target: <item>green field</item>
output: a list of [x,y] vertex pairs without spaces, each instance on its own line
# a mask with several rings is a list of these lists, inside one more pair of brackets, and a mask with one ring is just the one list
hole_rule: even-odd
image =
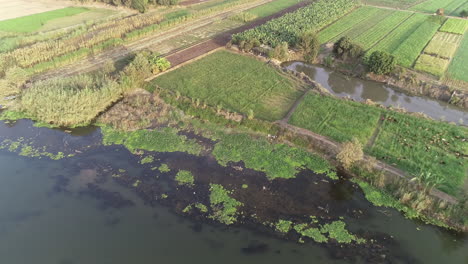
[[382,9],[372,7],[364,6],[351,13],[344,17],[340,19],[335,23],[327,27],[319,32],[319,39],[321,44],[337,39],[343,35],[345,35],[347,31],[364,21],[367,24],[369,20],[375,17],[382,17],[382,13],[388,12]]
[[380,115],[380,111],[376,108],[370,108],[363,104],[354,102],[338,100],[327,96],[323,96],[311,93],[305,97],[291,117],[290,124],[307,129],[319,134],[324,135],[340,142],[351,141],[355,136],[362,144],[366,144],[374,131],[378,122]]
[[289,7],[304,1],[305,0],[276,0],[278,1],[271,2],[249,10],[247,12],[254,15],[258,17],[265,17],[271,15]]
[[420,2],[424,1],[426,0],[363,0],[363,3],[371,5],[384,6],[399,8],[407,8]]
[[455,16],[461,16],[461,12],[464,10],[468,10],[468,2],[466,2],[466,3],[462,5],[451,13],[450,14],[450,15]]
[[440,24],[427,19],[426,21],[419,26],[394,52],[393,55],[397,58],[398,64],[407,67],[411,67],[419,56],[425,47],[432,38],[439,28]]
[[457,19],[449,18],[440,29],[440,31],[445,32],[463,35],[468,27],[468,20]]
[[468,57],[468,35],[465,35],[448,69],[449,77],[453,79],[461,80],[467,82],[468,82],[468,69],[467,65]]
[[386,36],[390,32],[397,27],[404,21],[412,15],[411,13],[407,12],[394,12],[394,13],[378,22],[375,26],[371,28],[357,37],[352,40],[359,44],[366,50],[370,49],[371,47]]
[[248,114],[249,110],[253,110],[255,116],[261,118],[269,120],[277,120],[283,118],[294,102],[304,92],[297,88],[295,82],[281,74],[275,69],[258,60],[226,51],[219,51],[199,60],[156,78],[153,83],[163,88],[178,91],[185,96],[207,102],[210,106],[221,106],[229,110]]
[[394,30],[383,39],[368,52],[369,54],[376,50],[385,51],[389,53],[393,53],[401,44],[403,42],[429,17],[423,14],[415,14],[402,23],[398,28]]
[[388,112],[387,117],[381,127],[373,147],[369,150],[371,154],[385,161],[390,164],[395,164],[399,167],[415,175],[422,173],[431,173],[436,177],[445,179],[444,185],[438,187],[442,190],[453,195],[463,187],[464,180],[467,178],[468,161],[461,156],[468,154],[468,142],[465,141],[468,132],[467,128],[448,124],[444,122],[439,122],[426,120],[411,116],[392,112]]
[[37,14],[27,16],[3,21],[0,21],[0,31],[15,32],[25,33],[29,32],[33,32],[37,30],[43,26],[43,25],[52,20],[75,15],[88,11],[89,9],[81,7],[68,7],[66,8],[60,9]]
[[424,53],[436,56],[438,57],[450,59],[454,56],[462,39],[461,35],[454,34],[442,32],[437,32],[434,37],[429,43],[425,49],[424,48]]
[[466,0],[429,0],[421,3],[411,8],[411,10],[429,13],[436,13],[436,12],[439,8],[443,8],[445,10],[445,14],[449,14],[453,12],[459,8],[461,6],[466,3]]
[[426,54],[422,54],[418,59],[415,64],[415,69],[418,70],[432,74],[438,77],[442,77],[444,74],[449,64],[449,59],[437,57]]

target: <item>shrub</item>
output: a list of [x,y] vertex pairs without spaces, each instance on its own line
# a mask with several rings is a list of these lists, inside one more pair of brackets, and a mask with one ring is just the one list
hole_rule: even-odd
[[333,53],[338,57],[343,59],[347,59],[348,57],[353,58],[357,58],[361,57],[364,53],[364,51],[362,47],[357,44],[353,43],[349,37],[342,37],[335,43],[333,49]]
[[343,144],[342,149],[339,154],[338,152],[337,158],[345,168],[351,168],[352,165],[356,162],[362,160],[364,155],[361,143],[355,138],[350,142],[347,142]]
[[274,58],[280,60],[280,61],[284,61],[288,59],[289,55],[289,51],[288,44],[287,42],[282,42],[281,44],[277,46],[272,50],[270,50],[269,55],[270,58]]
[[460,12],[460,16],[463,17],[468,17],[468,10],[464,10]]
[[395,68],[396,64],[396,60],[394,56],[386,52],[378,51],[374,51],[370,56],[368,59],[366,63],[369,71],[379,75],[391,73]]
[[314,32],[308,32],[302,34],[298,43],[298,46],[301,51],[304,55],[303,55],[306,62],[312,63],[315,59],[319,52],[320,48],[320,44],[319,40],[317,36]]

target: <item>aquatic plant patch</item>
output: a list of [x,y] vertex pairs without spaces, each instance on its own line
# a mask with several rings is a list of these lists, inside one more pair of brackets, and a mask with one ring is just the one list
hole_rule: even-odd
[[436,185],[435,187],[452,195],[457,195],[467,177],[466,172],[468,168],[468,162],[466,158],[468,151],[468,143],[467,139],[468,131],[466,127],[453,125],[443,122],[433,121],[394,112],[388,112],[373,146],[369,151],[374,156],[390,164],[394,164],[406,171],[416,176],[429,173],[433,176],[430,182],[425,183],[431,185]]
[[164,89],[168,89],[193,99],[195,103],[201,104],[206,103],[212,106],[242,113],[246,115],[252,112],[255,117],[270,120],[277,120],[283,118],[296,99],[303,93],[296,82],[272,67],[256,59],[223,50],[214,53],[192,63],[158,77],[153,81],[153,85],[157,85]]
[[176,182],[180,185],[193,186],[194,184],[194,177],[190,171],[189,171],[182,170],[178,172],[175,177]]
[[246,167],[256,170],[265,172],[266,176],[271,180],[278,178],[294,178],[297,173],[300,169],[310,169],[317,173],[324,173],[333,178],[337,177],[331,166],[327,161],[320,157],[307,152],[301,149],[288,146],[284,144],[272,144],[264,139],[253,139],[249,136],[244,134],[234,134],[232,135],[224,135],[216,145],[212,153],[220,164],[226,166],[228,162],[236,162],[243,161]]
[[17,32],[32,32],[40,28],[48,21],[55,19],[74,15],[85,12],[90,10],[88,8],[80,7],[69,7],[60,9],[27,16],[6,20],[0,22],[0,31]]
[[443,25],[440,29],[440,31],[445,32],[463,35],[468,27],[468,20],[459,19],[449,18]]
[[178,135],[176,129],[170,128],[166,128],[159,130],[140,130],[129,132],[119,131],[107,126],[105,127],[101,127],[101,131],[103,136],[103,144],[106,145],[118,144],[123,145],[132,152],[139,150],[143,150],[161,152],[184,152],[195,155],[199,155],[203,148],[195,140],[186,138],[186,136]]
[[364,145],[366,144],[376,128],[379,118],[381,114],[379,109],[369,107],[360,103],[336,99],[332,97],[310,93],[304,99],[299,105],[291,117],[289,123],[296,126],[310,130],[314,132],[331,138],[337,141],[342,142],[350,141],[355,137]]
[[52,153],[48,152],[46,146],[40,147],[35,147],[32,143],[28,141],[23,138],[19,138],[19,139],[15,141],[8,139],[6,139],[0,142],[0,150],[4,149],[5,150],[16,153],[21,156],[39,158],[43,157],[47,157],[53,160],[58,160],[62,159],[66,157],[71,157],[75,154],[70,154],[66,155],[62,152]]
[[[367,240],[358,237],[350,233],[346,228],[346,224],[342,221],[338,220],[320,226],[313,221],[309,224],[305,223],[299,224],[294,225],[294,230],[303,237],[309,238],[319,243],[327,243],[331,239],[332,239],[341,244],[348,244],[354,241],[359,244],[363,243]],[[303,242],[302,238],[298,241]]]
[[210,184],[210,203],[213,214],[209,217],[224,224],[229,225],[234,223],[237,221],[238,213],[237,209],[243,205],[243,204],[230,196],[232,195],[232,191],[226,190],[222,185],[216,184]]
[[292,221],[280,219],[275,225],[276,230],[281,233],[288,233],[293,227],[293,223]]

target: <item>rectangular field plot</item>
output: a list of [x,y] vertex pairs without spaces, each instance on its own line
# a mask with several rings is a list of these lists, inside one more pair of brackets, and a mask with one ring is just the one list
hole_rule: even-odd
[[210,106],[221,106],[230,110],[247,114],[251,108],[256,117],[271,120],[278,120],[284,117],[297,98],[301,96],[303,92],[296,83],[275,69],[256,59],[222,50],[209,55],[199,60],[167,73],[155,79],[153,83],[163,88],[179,92],[185,96],[207,102]]
[[373,134],[381,114],[379,109],[355,102],[346,101],[312,93],[306,96],[293,114],[289,123],[296,126],[306,129],[331,138],[337,141],[342,142],[351,141],[355,136],[364,146]]
[[399,27],[394,30],[383,39],[367,53],[370,54],[376,50],[385,51],[389,53],[393,53],[413,32],[417,30],[417,29],[428,17],[428,15],[422,14],[415,14],[402,23]]
[[441,77],[443,76],[447,68],[449,63],[449,59],[436,57],[426,54],[422,54],[417,60],[414,68],[417,70],[423,71],[432,74],[436,76]]
[[461,35],[454,34],[441,32],[437,32],[434,37],[429,43],[425,49],[424,48],[424,53],[440,57],[449,59],[453,57],[456,52],[459,45],[462,39]]
[[398,8],[407,8],[426,0],[364,0],[363,2],[366,4],[381,6],[395,7]]
[[397,58],[397,63],[405,67],[411,67],[419,56],[425,47],[432,38],[439,28],[440,24],[431,20],[427,20],[419,26],[392,54]]
[[344,33],[362,22],[377,16],[382,17],[382,13],[389,12],[382,9],[372,7],[364,6],[342,18],[333,24],[327,27],[319,33],[319,39],[321,44],[325,43],[338,38],[347,33]]
[[466,3],[466,0],[428,0],[412,7],[411,10],[412,10],[429,13],[436,13],[436,12],[439,8],[443,8],[445,12],[445,14],[449,14],[453,12]]
[[449,75],[449,78],[463,81],[468,82],[468,69],[467,65],[468,59],[468,35],[465,35],[449,67],[448,71]]
[[409,18],[412,14],[408,12],[396,12],[383,19],[373,27],[352,40],[361,45],[366,51],[370,48],[375,44],[382,39],[394,29],[398,27],[402,22]]
[[427,120],[403,114],[389,112],[371,149],[369,150],[372,155],[391,164],[395,164],[401,168],[417,176],[421,173],[431,173],[432,177],[442,178],[444,184],[438,188],[450,194],[454,195],[463,185],[463,183],[467,176],[468,162],[463,156],[468,154],[468,143],[466,139],[468,132],[466,127],[451,125],[447,123]]
[[458,19],[449,18],[443,25],[440,30],[440,31],[445,32],[463,35],[468,27],[468,20]]

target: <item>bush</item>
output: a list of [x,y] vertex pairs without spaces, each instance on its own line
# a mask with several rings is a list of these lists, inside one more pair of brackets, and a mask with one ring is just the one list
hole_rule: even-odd
[[342,149],[338,154],[337,157],[338,161],[342,164],[344,168],[351,168],[352,165],[356,162],[362,160],[364,155],[361,143],[355,137],[351,142],[347,142],[343,144]]
[[274,58],[279,60],[281,61],[285,61],[288,59],[289,55],[289,51],[288,44],[287,42],[284,42],[279,45],[278,45],[272,50],[268,54],[270,58]]
[[369,72],[373,72],[373,73],[381,75],[383,74],[387,74],[393,71],[394,71],[396,64],[396,60],[394,56],[386,52],[378,51],[374,51],[370,56],[366,62]]
[[318,54],[320,49],[320,43],[317,36],[314,32],[309,32],[307,33],[303,33],[300,38],[298,45],[299,48],[303,54],[304,58],[305,61],[311,63],[314,61]]
[[468,17],[468,10],[464,10],[460,12],[460,16],[463,17]]
[[349,37],[342,37],[335,43],[333,49],[333,53],[338,57],[343,59],[347,59],[348,57],[353,58],[357,58],[361,57],[364,53],[364,51],[362,47],[352,42]]

